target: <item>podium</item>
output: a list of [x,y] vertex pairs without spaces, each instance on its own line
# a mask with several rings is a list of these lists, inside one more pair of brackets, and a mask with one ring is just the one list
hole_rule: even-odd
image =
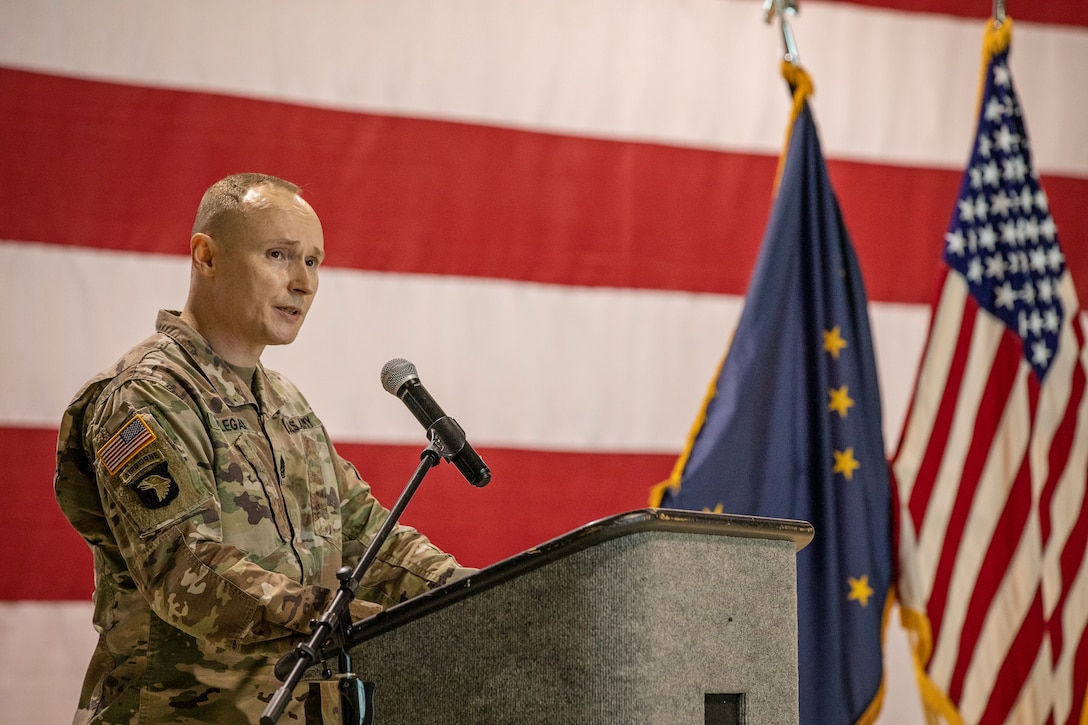
[[359,678],[375,683],[375,725],[516,723],[631,723],[785,725],[798,723],[796,553],[812,539],[813,529],[807,522],[662,509],[641,509],[599,520],[357,623],[348,644]]

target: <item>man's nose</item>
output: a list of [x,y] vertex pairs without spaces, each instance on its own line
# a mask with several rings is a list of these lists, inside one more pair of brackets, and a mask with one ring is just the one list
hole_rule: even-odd
[[292,265],[291,284],[292,290],[302,294],[312,295],[316,292],[318,285],[318,274],[316,266],[309,265],[303,260]]

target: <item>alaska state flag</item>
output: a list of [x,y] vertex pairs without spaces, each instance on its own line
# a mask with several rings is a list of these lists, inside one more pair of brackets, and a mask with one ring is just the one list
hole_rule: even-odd
[[660,506],[806,520],[814,525],[815,540],[798,554],[798,598],[800,721],[803,725],[842,725],[875,720],[882,697],[882,631],[892,572],[889,480],[882,434],[881,408],[863,281],[823,160],[817,133],[806,98],[812,87],[803,70],[783,65],[794,90],[794,114],[777,193],[738,327],[694,433],[670,480],[654,491]]

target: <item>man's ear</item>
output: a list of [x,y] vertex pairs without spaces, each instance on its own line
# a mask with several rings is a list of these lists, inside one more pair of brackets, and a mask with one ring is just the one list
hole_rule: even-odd
[[215,253],[215,247],[214,240],[206,234],[202,233],[197,233],[192,236],[190,244],[192,267],[194,272],[203,275],[211,275],[213,272],[213,264]]

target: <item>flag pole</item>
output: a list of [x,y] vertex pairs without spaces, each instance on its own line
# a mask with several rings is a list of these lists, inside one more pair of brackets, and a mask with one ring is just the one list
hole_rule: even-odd
[[763,10],[763,21],[769,24],[773,17],[778,16],[785,50],[784,59],[795,66],[799,66],[800,62],[796,44],[788,18],[799,14],[799,0],[765,0]]
[[995,27],[1000,27],[1006,21],[1005,0],[994,0],[993,7],[993,18]]

